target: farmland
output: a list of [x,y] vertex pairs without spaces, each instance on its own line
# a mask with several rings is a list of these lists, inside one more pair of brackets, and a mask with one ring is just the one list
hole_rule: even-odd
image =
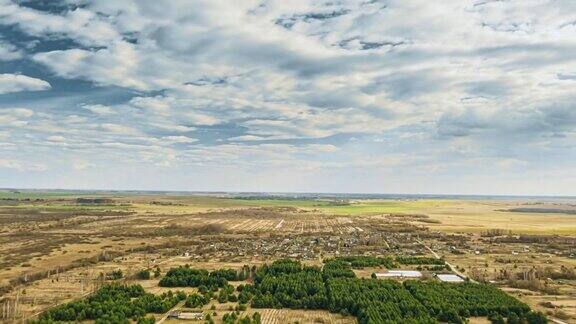
[[[5,323],[35,318],[57,305],[89,296],[102,287],[112,283],[141,285],[145,292],[159,296],[170,291],[182,290],[186,295],[198,293],[198,287],[166,287],[159,284],[169,270],[187,264],[193,268],[206,270],[256,268],[280,259],[300,261],[302,266],[323,268],[328,260],[345,256],[359,256],[389,260],[375,263],[351,262],[354,280],[371,280],[372,273],[383,273],[390,269],[421,271],[421,283],[437,283],[434,273],[457,273],[475,282],[499,288],[536,310],[567,323],[576,322],[576,220],[571,213],[558,211],[575,209],[570,201],[509,200],[415,199],[368,199],[259,197],[249,198],[226,195],[205,195],[84,192],[24,192],[2,191],[0,195],[0,316]],[[326,307],[303,308],[299,301],[289,305],[263,305],[257,309],[250,303],[237,314],[239,318],[259,312],[264,323],[300,322],[353,323],[363,316]],[[213,321],[220,322],[238,306],[237,302],[219,302],[215,298],[202,307],[204,313],[216,312]],[[427,291],[404,280],[395,280],[410,291]],[[233,286],[253,284],[254,277],[230,281]],[[143,269],[150,269],[152,275],[148,280],[137,275]],[[152,313],[159,322],[168,312]],[[114,279],[109,275],[120,269],[122,277]],[[441,319],[426,311],[432,322]],[[471,322],[483,320],[481,316],[472,316]],[[438,262],[437,256],[447,261],[447,265]],[[160,272],[159,278],[153,275],[156,269]]]

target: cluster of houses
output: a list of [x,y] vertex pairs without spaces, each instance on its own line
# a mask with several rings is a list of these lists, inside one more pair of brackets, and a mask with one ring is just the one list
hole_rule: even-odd
[[384,253],[400,253],[406,255],[418,255],[426,252],[424,248],[416,242],[415,237],[402,233],[381,233],[368,231],[339,235],[327,233],[319,233],[288,236],[284,235],[273,235],[244,238],[221,238],[217,241],[198,246],[194,249],[183,252],[182,256],[194,258],[210,258],[232,260],[236,258],[250,257],[273,258],[296,258],[306,260],[316,259],[323,255],[380,255]]

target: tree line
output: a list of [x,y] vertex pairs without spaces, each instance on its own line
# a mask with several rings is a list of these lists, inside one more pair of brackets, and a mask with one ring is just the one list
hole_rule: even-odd
[[445,260],[443,259],[439,259],[428,257],[403,256],[398,256],[397,258],[396,256],[396,260],[399,264],[408,265],[445,265]]
[[174,293],[170,291],[161,295],[155,295],[150,293],[146,293],[141,285],[121,285],[116,283],[103,286],[92,295],[84,299],[64,304],[51,309],[43,313],[36,322],[40,324],[59,322],[77,322],[89,320],[95,320],[96,324],[113,323],[130,323],[130,319],[141,324],[150,322],[150,318],[144,317],[149,313],[164,313],[173,307],[180,301],[185,299],[187,295],[182,292]]
[[438,265],[445,266],[445,260],[428,257],[416,256],[398,256],[394,258],[389,256],[385,257],[361,256],[344,256],[342,257],[337,257],[327,260],[328,262],[333,261],[339,261],[349,263],[351,267],[357,269],[369,267],[379,267],[392,268],[397,266],[397,264],[406,265]]
[[245,266],[239,271],[232,269],[220,269],[210,272],[204,269],[194,269],[187,265],[175,268],[170,269],[162,279],[160,280],[159,285],[163,287],[198,287],[203,286],[213,290],[224,287],[228,284],[228,281],[239,281],[246,280],[251,274],[251,267]]
[[395,265],[393,257],[384,257],[362,256],[345,256],[343,257],[336,257],[327,261],[339,261],[349,263],[352,268],[356,268],[375,267],[383,266],[387,268],[393,268]]

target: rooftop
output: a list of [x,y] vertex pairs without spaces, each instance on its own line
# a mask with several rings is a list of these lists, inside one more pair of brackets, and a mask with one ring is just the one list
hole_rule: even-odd
[[465,280],[460,277],[460,276],[453,274],[437,274],[436,276],[440,281],[447,282],[462,282]]
[[422,273],[420,271],[408,270],[391,270],[385,273],[376,273],[376,277],[404,277],[417,278],[422,277]]

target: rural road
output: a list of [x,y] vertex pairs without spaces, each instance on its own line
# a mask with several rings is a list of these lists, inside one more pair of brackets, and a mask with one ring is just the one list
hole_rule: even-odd
[[[463,273],[457,270],[456,267],[449,263],[450,262],[445,261],[446,265],[448,266],[450,270],[459,276],[463,278],[466,278],[472,282],[475,282],[476,284],[476,281],[463,274]],[[417,242],[418,242],[424,246],[431,254],[433,254],[436,259],[441,259],[441,257],[433,250],[430,247],[420,240],[417,240]]]
[[550,320],[555,323],[558,324],[569,324],[565,322],[555,318],[550,317]]
[[185,301],[181,301],[175,306],[167,312],[164,315],[161,319],[156,322],[158,324],[160,324],[164,322],[168,317],[170,313],[180,308],[184,305]]

